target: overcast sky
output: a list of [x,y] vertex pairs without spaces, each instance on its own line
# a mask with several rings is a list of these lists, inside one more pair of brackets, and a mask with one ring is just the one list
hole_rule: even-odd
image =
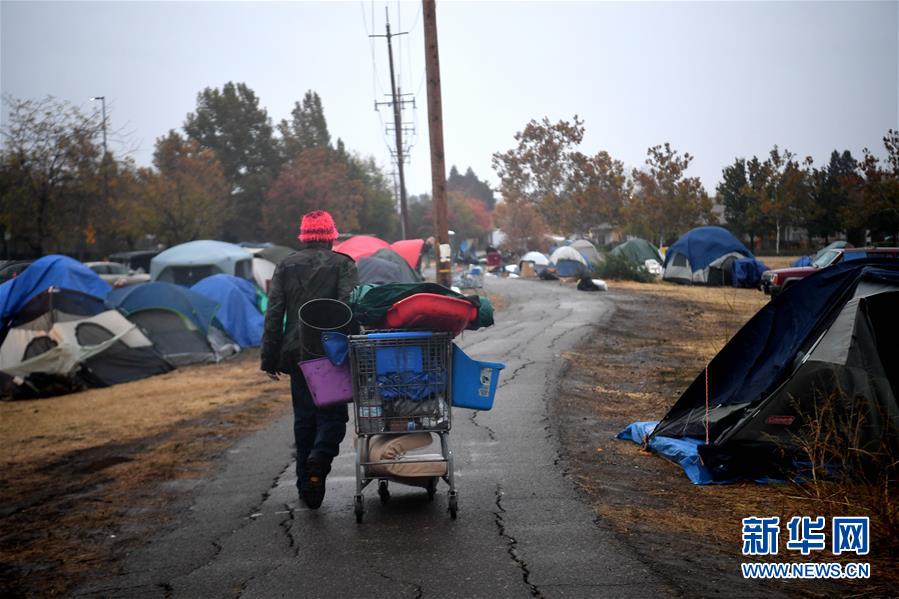
[[[533,118],[567,119],[580,114],[587,128],[583,152],[606,150],[630,167],[641,166],[649,146],[666,142],[695,156],[691,171],[713,192],[722,168],[738,156],[764,155],[774,143],[822,163],[834,148],[860,154],[865,146],[882,153],[881,136],[899,125],[899,1],[885,2],[670,2],[660,3],[576,2],[437,2],[447,166],[469,167],[495,185],[491,154],[514,146],[513,134]],[[275,122],[285,117],[308,88],[321,94],[332,137],[342,137],[348,147],[389,165],[388,140],[372,102],[390,91],[385,40],[369,40],[368,33],[384,33],[385,6],[389,7],[393,31],[410,31],[395,42],[401,88],[416,95],[419,110],[405,119],[417,121],[418,133],[407,175],[409,193],[431,192],[420,2],[253,2],[18,2],[0,1],[0,89],[20,99],[53,95],[89,110],[99,107],[87,100],[93,95],[106,95],[112,126],[130,131],[135,161],[149,165],[154,139],[183,124],[201,89],[231,81],[248,83]],[[386,108],[380,116],[385,124],[393,117]]]

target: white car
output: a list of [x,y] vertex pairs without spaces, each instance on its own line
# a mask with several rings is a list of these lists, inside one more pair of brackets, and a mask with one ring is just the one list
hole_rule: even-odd
[[105,281],[115,288],[148,282],[150,279],[150,275],[145,273],[133,271],[126,266],[115,262],[99,261],[101,262],[86,262],[85,264]]

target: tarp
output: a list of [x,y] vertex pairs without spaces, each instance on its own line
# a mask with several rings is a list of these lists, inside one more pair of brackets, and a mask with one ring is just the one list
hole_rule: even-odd
[[754,258],[742,258],[734,261],[732,265],[732,283],[734,287],[751,288],[757,288],[761,280],[762,273],[770,269],[761,261]]
[[418,269],[421,254],[424,244],[424,240],[420,239],[411,239],[407,240],[400,240],[393,243],[390,246],[395,252],[404,258],[413,269]]
[[60,255],[48,255],[34,262],[16,278],[0,285],[0,332],[5,329],[10,318],[14,317],[16,313],[32,299],[52,287],[79,291],[102,299],[106,297],[112,288],[87,266],[69,257]]
[[633,238],[622,243],[616,246],[611,250],[610,254],[623,258],[638,266],[644,265],[646,260],[655,260],[661,265],[663,260],[659,253],[658,249],[645,239],[639,238]]
[[333,250],[351,256],[353,260],[372,255],[378,250],[382,248],[391,247],[388,243],[376,237],[360,235],[357,235],[333,246]]
[[377,326],[382,323],[389,309],[398,301],[417,293],[434,293],[468,300],[478,307],[478,317],[469,325],[468,330],[475,330],[484,327],[488,327],[494,324],[492,302],[486,297],[480,297],[476,295],[466,296],[436,283],[422,282],[420,283],[392,283],[381,285],[361,285],[356,287],[350,295],[349,302],[354,314],[361,324],[368,326]]
[[650,437],[658,422],[654,421],[633,422],[617,435],[618,439],[631,441],[645,447],[664,458],[680,466],[692,483],[699,485],[704,484],[710,484],[714,482],[711,473],[702,465],[697,449],[701,441],[694,439],[686,438],[680,439],[661,436]]
[[219,308],[218,302],[212,300],[186,287],[163,282],[152,282],[140,285],[126,287],[114,290],[107,298],[107,303],[110,307],[115,308],[122,312],[127,316],[138,311],[149,309],[165,309],[174,311],[189,319],[206,336]]
[[219,274],[204,279],[191,287],[192,291],[217,303],[219,307],[215,316],[229,336],[242,347],[256,347],[260,345],[262,336],[264,319],[256,304],[256,290],[253,284],[243,279],[223,274]]
[[208,276],[220,273],[233,275],[252,280],[252,253],[234,244],[211,240],[200,240],[189,242],[167,249],[151,260],[151,279],[189,286]]
[[806,255],[798,258],[790,263],[790,267],[798,267],[811,266],[813,261],[812,256]]

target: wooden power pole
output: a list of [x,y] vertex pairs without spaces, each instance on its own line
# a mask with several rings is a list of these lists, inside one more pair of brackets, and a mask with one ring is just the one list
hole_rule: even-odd
[[448,287],[452,285],[451,266],[451,249],[449,244],[444,147],[442,117],[442,108],[435,0],[422,0],[426,70],[429,134],[431,154],[432,194],[434,222],[437,244],[437,283]]

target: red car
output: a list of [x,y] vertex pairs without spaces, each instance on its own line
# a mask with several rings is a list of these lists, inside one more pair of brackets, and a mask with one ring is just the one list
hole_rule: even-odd
[[870,248],[854,248],[830,249],[823,252],[813,261],[811,266],[786,268],[766,271],[762,274],[760,286],[763,291],[773,297],[777,295],[789,285],[819,270],[833,265],[843,261],[877,257],[899,259],[899,248]]

